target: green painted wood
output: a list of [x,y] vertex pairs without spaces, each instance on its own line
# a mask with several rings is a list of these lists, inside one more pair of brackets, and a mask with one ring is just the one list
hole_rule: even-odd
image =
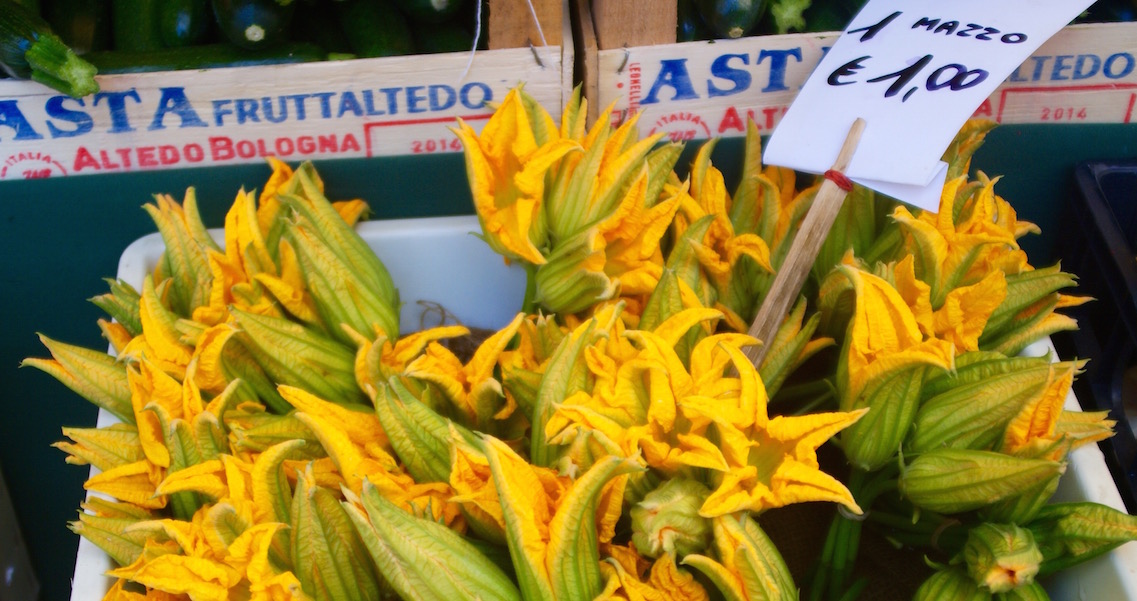
[[[0,183],[0,235],[5,255],[0,264],[0,313],[9,325],[0,343],[0,461],[45,601],[68,600],[78,539],[66,529],[82,498],[87,468],[65,465],[63,454],[48,446],[60,438],[63,425],[92,426],[96,410],[44,373],[16,367],[25,356],[46,356],[35,332],[71,343],[97,348],[104,346],[94,321],[102,315],[86,299],[106,291],[102,278],[114,276],[121,251],[133,240],[155,230],[141,207],[153,193],[169,193],[180,199],[186,187],[195,185],[207,225],[219,227],[237,189],[259,187],[270,172],[264,164]],[[1137,157],[1137,125],[1021,126],[998,127],[977,155],[972,167],[1004,178],[995,189],[1015,206],[1021,218],[1040,224],[1044,234],[1023,241],[1035,265],[1050,265],[1054,237],[1061,235],[1060,210],[1072,189],[1072,165],[1083,160]],[[331,198],[365,198],[379,219],[471,213],[462,155],[443,155],[316,162]],[[735,139],[721,141],[712,159],[730,182],[737,181],[742,143]],[[685,167],[694,155],[692,146],[679,163]]]

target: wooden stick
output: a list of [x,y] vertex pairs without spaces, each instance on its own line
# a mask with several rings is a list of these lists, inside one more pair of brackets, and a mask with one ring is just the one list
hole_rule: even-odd
[[806,278],[841,208],[847,193],[834,179],[844,178],[843,174],[854,154],[866,122],[859,117],[853,124],[830,172],[835,174],[832,178],[827,175],[792,242],[790,249],[767,294],[748,333],[759,340],[759,344],[746,347],[745,353],[755,367],[760,367],[771,342],[791,305],[798,296]]

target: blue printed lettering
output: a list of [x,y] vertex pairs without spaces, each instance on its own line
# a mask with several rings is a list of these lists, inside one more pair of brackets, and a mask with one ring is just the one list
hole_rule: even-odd
[[12,129],[15,133],[14,140],[31,140],[42,139],[42,135],[37,132],[27,120],[19,108],[16,100],[4,100],[0,102],[0,127],[7,127]]
[[366,115],[371,116],[385,115],[386,111],[378,110],[374,107],[374,98],[372,90],[363,90],[362,93],[364,102],[364,106],[366,111]]
[[711,98],[736,94],[749,88],[751,83],[751,76],[748,71],[730,67],[728,63],[732,59],[739,59],[745,65],[749,65],[749,56],[744,54],[728,54],[717,57],[713,62],[710,69],[712,76],[732,82],[733,86],[726,88],[720,88],[711,80],[707,79],[708,94]]
[[1038,81],[1041,79],[1045,64],[1052,57],[1048,56],[1032,56],[1031,59],[1035,64],[1034,70],[1032,74],[1031,81]]
[[214,120],[215,125],[219,127],[223,125],[223,121],[224,115],[230,115],[233,113],[232,109],[226,107],[233,102],[227,98],[222,100],[216,100],[212,101]]
[[350,112],[357,117],[363,117],[363,110],[358,101],[354,93],[350,91],[344,91],[341,96],[339,106],[337,113],[337,118],[342,117],[345,113]]
[[336,93],[333,92],[322,92],[311,94],[311,96],[318,98],[320,104],[321,116],[322,118],[327,119],[331,118],[330,98]]
[[393,115],[398,114],[398,108],[397,95],[400,89],[401,88],[381,88],[379,91],[385,94],[387,98],[388,114]]
[[1099,56],[1083,54],[1078,56],[1073,69],[1073,79],[1078,80],[1087,79],[1097,74],[1100,70],[1102,62]]
[[300,121],[304,121],[306,118],[305,101],[309,95],[306,94],[294,94],[292,95],[284,96],[285,99],[293,100],[296,114],[296,120]]
[[248,121],[260,123],[260,119],[258,115],[259,103],[254,99],[236,99],[235,103],[237,124],[243,124]]
[[88,133],[93,129],[93,120],[90,115],[83,111],[69,109],[62,105],[65,101],[76,101],[80,107],[86,106],[82,98],[76,99],[66,96],[54,96],[47,101],[44,108],[49,117],[74,124],[74,129],[60,129],[51,120],[46,123],[52,138],[73,137]]
[[783,91],[788,89],[785,82],[788,57],[793,57],[800,63],[802,59],[801,47],[785,50],[761,50],[758,55],[757,64],[762,64],[763,60],[768,57],[771,59],[770,70],[770,74],[767,85],[760,91],[764,93],[768,92]]
[[[1135,64],[1134,55],[1122,52],[1114,54],[1107,58],[1104,63],[1103,69],[1103,73],[1107,78],[1114,79],[1119,79],[1127,76],[1134,71]],[[1121,67],[1114,67],[1118,61],[1125,61]]]
[[[451,86],[445,85],[436,85],[429,86],[429,106],[431,111],[440,111],[448,109],[454,106],[457,101],[457,94]],[[446,94],[440,97],[440,93]]]
[[166,128],[163,122],[166,113],[172,113],[178,116],[181,122],[180,128],[191,127],[208,127],[193,108],[186,95],[184,87],[171,87],[169,88],[161,88],[161,98],[153,119],[147,130],[157,130]]
[[279,110],[274,110],[272,103],[272,98],[268,97],[262,97],[261,102],[261,111],[266,121],[273,123],[280,123],[286,121],[288,117],[288,113],[286,97],[277,97]]
[[130,124],[126,110],[126,106],[125,102],[127,98],[133,98],[136,103],[141,103],[141,99],[135,89],[123,92],[109,92],[103,91],[94,95],[93,106],[98,106],[100,102],[105,99],[109,110],[112,123],[109,133],[120,133],[134,131],[134,128]]
[[420,113],[425,112],[428,110],[419,106],[420,103],[426,100],[426,96],[421,93],[425,90],[425,86],[410,86],[406,88],[407,104],[407,113]]
[[687,59],[660,60],[661,69],[648,94],[641,102],[641,104],[654,104],[659,102],[658,96],[664,87],[670,87],[674,90],[674,94],[670,100],[682,100],[695,99],[699,97],[692,85],[686,64]]
[[1073,65],[1067,64],[1067,59],[1073,59],[1074,55],[1060,55],[1055,57],[1054,64],[1051,73],[1051,80],[1058,81],[1068,80],[1071,78],[1063,73],[1073,68]]
[[[472,82],[464,85],[459,92],[459,99],[462,105],[471,109],[480,109],[485,108],[486,103],[493,101],[493,94],[492,90],[488,85],[478,82]],[[474,93],[477,93],[477,99],[475,99]]]

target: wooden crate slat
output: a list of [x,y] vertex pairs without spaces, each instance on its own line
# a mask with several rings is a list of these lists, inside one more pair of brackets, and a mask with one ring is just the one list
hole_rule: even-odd
[[488,11],[488,41],[490,49],[522,48],[530,46],[562,46],[564,22],[566,18],[563,0],[489,0]]
[[591,0],[591,13],[599,48],[605,50],[629,47],[674,43],[676,39],[677,13],[677,2],[673,0]]

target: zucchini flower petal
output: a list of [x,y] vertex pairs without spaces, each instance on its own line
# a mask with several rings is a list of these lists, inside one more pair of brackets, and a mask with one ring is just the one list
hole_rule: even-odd
[[413,516],[383,497],[375,487],[365,481],[361,497],[362,509],[349,502],[344,506],[380,572],[399,597],[406,600],[445,601],[460,599],[475,599],[505,601],[521,601],[521,596],[516,586],[504,572],[462,537],[448,528],[433,521]]

